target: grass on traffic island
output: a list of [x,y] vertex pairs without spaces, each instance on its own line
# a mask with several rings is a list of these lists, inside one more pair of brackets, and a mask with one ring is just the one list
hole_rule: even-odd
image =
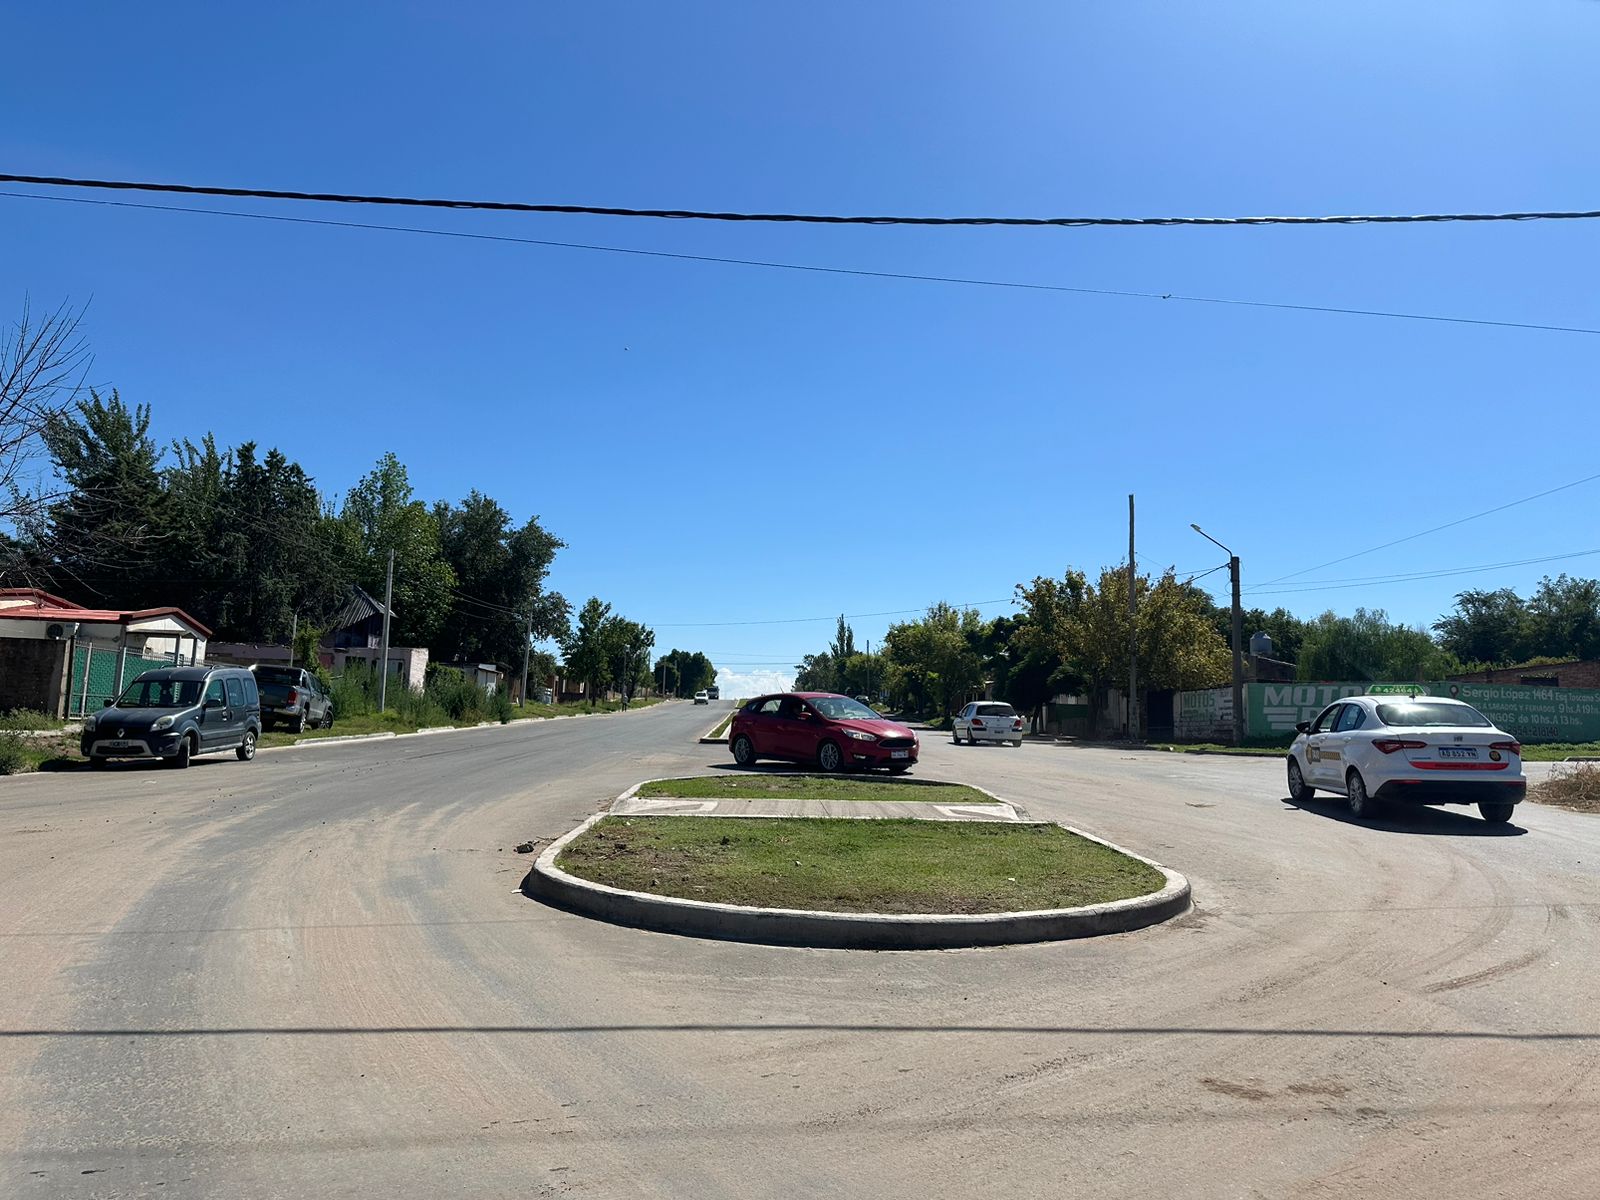
[[562,850],[556,866],[583,879],[623,889],[689,899],[761,907],[886,914],[976,914],[1064,908],[1136,897],[1159,890],[1166,883],[1160,871],[1056,825],[906,820],[680,817],[609,818],[601,820]]
[[715,739],[722,738],[726,733],[733,718],[734,713],[730,712],[715,726],[707,736],[708,738]]
[[827,775],[743,772],[737,773],[651,781],[641,786],[636,795],[646,798],[724,799],[731,798],[776,798],[854,801],[919,801],[941,804],[994,804],[994,798],[965,785],[922,780],[896,780]]

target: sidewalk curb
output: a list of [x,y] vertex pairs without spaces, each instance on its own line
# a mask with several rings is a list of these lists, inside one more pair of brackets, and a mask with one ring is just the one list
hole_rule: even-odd
[[[1058,821],[1062,828],[1149,865],[1163,874],[1166,884],[1157,892],[1124,900],[1065,909],[986,914],[874,914],[762,908],[698,901],[619,889],[578,878],[556,867],[555,860],[566,846],[609,813],[597,813],[544,849],[523,881],[521,890],[529,897],[579,915],[651,931],[731,941],[818,948],[889,950],[952,949],[1071,939],[1132,931],[1168,920],[1189,910],[1191,891],[1188,880],[1148,858]],[[617,799],[629,797],[642,785],[637,784]]]

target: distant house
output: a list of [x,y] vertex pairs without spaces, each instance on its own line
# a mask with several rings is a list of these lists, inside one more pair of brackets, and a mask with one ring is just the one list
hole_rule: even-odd
[[0,588],[0,712],[21,707],[61,718],[100,707],[103,701],[119,695],[125,683],[142,671],[156,667],[204,661],[212,631],[179,608],[171,606],[134,610],[90,608],[36,588]]
[[[384,614],[389,610],[359,587],[353,587],[350,597],[329,621],[329,626],[320,643],[318,657],[321,664],[335,674],[342,674],[350,662],[375,665],[382,656],[382,635]],[[391,678],[414,692],[420,692],[424,686],[430,652],[425,648],[390,645],[388,653],[388,668]],[[249,665],[256,663],[290,663],[292,652],[290,647],[244,643],[216,643],[213,655],[219,660]]]

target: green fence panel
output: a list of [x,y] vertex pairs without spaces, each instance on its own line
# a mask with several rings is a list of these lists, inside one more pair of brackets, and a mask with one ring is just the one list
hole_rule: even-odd
[[[96,647],[91,652],[89,647],[79,646],[74,652],[70,679],[71,683],[68,711],[69,716],[81,716],[101,708],[106,700],[115,699],[118,693],[116,686],[118,653],[114,647]],[[128,654],[124,666],[124,685],[143,671],[173,666],[171,659],[154,659]],[[88,664],[87,694],[85,690],[84,671],[86,659]]]

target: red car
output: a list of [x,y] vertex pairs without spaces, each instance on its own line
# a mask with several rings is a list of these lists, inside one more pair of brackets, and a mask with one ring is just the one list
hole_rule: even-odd
[[763,758],[817,763],[825,772],[836,772],[851,768],[885,767],[899,775],[917,762],[919,742],[913,730],[885,719],[865,705],[847,696],[823,693],[791,693],[759,697],[744,704],[734,717],[730,729],[730,750],[739,766],[750,766]]

